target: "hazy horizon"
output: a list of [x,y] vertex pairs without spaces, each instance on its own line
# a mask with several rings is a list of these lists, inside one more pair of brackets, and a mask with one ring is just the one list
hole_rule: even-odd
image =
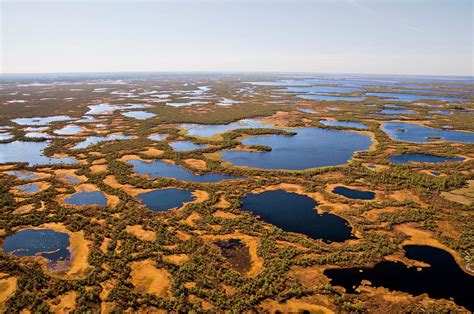
[[82,1],[2,1],[1,45],[1,74],[129,73],[152,72],[224,72],[341,74],[368,75],[474,76],[472,1],[466,0],[453,2],[443,0],[427,1],[366,1],[362,0],[278,1],[163,1],[113,2],[101,0],[94,3]]

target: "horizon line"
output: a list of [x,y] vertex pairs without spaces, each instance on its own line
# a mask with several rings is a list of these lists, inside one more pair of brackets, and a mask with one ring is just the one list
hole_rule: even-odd
[[220,73],[225,74],[283,74],[314,75],[358,75],[401,76],[418,77],[422,76],[431,77],[465,77],[474,78],[474,75],[444,74],[405,74],[383,73],[343,72],[334,72],[290,71],[249,71],[207,70],[175,70],[167,71],[152,70],[148,71],[82,71],[60,72],[20,72],[0,73],[0,77],[10,77],[23,75],[24,76],[55,75],[73,75],[96,74],[162,74],[183,73],[181,74],[190,73],[201,73],[216,74]]

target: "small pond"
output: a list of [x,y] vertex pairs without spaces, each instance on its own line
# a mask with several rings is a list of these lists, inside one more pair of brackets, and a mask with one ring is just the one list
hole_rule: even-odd
[[243,177],[234,176],[223,174],[213,173],[209,173],[201,175],[197,175],[177,165],[164,162],[165,161],[156,160],[149,162],[142,161],[138,160],[131,160],[127,162],[132,165],[133,165],[135,172],[139,174],[144,174],[148,175],[152,178],[164,177],[165,178],[171,178],[182,181],[203,182],[218,182],[223,180],[238,179],[245,178]]
[[429,100],[453,101],[466,101],[469,99],[463,98],[453,97],[449,97],[430,95],[402,94],[404,93],[391,93],[376,92],[372,93],[366,93],[366,96],[376,96],[381,98],[405,102],[410,102],[422,100],[424,99]]
[[55,134],[62,135],[76,135],[82,133],[82,131],[83,131],[81,127],[73,125],[70,125],[66,126],[61,129],[54,131]]
[[190,141],[176,141],[178,142],[174,142],[170,143],[170,146],[176,151],[188,151],[206,148],[209,146],[206,144],[196,144]]
[[166,139],[167,135],[168,134],[154,134],[147,137],[151,140],[158,141],[162,141]]
[[32,184],[21,185],[23,186],[17,186],[16,189],[22,192],[27,194],[31,194],[36,192],[39,191],[40,187],[40,185],[35,183],[30,183]]
[[40,177],[36,174],[31,172],[21,171],[10,171],[6,173],[9,175],[15,176],[18,178],[22,180],[26,180],[39,178]]
[[58,115],[60,116],[40,117],[28,118],[24,118],[12,119],[11,121],[17,124],[22,125],[28,125],[41,126],[48,125],[55,122],[72,120],[72,118],[68,116],[64,115]]
[[352,128],[358,129],[362,129],[364,130],[369,128],[364,124],[359,122],[345,121],[325,120],[320,120],[319,122],[327,126],[336,126]]
[[365,191],[353,189],[341,186],[336,186],[332,191],[332,193],[344,196],[344,197],[352,199],[369,200],[374,199],[375,197],[375,193],[370,191]]
[[113,141],[118,140],[127,140],[132,138],[133,137],[129,136],[113,134],[106,137],[97,136],[93,136],[87,137],[85,141],[80,142],[71,148],[74,149],[82,149],[87,148],[92,145],[95,144],[103,142]]
[[411,162],[434,163],[450,162],[454,162],[463,161],[465,158],[457,157],[446,157],[428,154],[418,153],[409,153],[405,154],[390,156],[389,159],[390,162],[398,164],[403,164]]
[[157,211],[166,211],[174,208],[178,208],[182,207],[184,203],[193,201],[195,199],[192,194],[193,191],[173,188],[166,188],[168,189],[155,190],[137,195],[136,197],[147,207],[152,210]]
[[103,206],[107,205],[107,200],[105,196],[102,192],[98,191],[95,191],[91,192],[79,192],[72,195],[64,200],[67,204],[79,206],[90,206],[92,205]]
[[241,199],[242,205],[242,210],[248,211],[258,216],[261,220],[274,225],[286,231],[304,234],[315,239],[321,239],[325,241],[340,242],[354,238],[351,234],[351,228],[346,221],[339,216],[327,213],[318,213],[316,209],[317,202],[308,196],[287,192],[283,190],[276,190],[274,191],[267,191],[260,194],[249,194]]
[[186,130],[188,135],[194,136],[205,137],[211,137],[218,134],[237,129],[248,128],[271,128],[274,126],[267,124],[265,124],[258,120],[252,119],[244,119],[239,121],[228,124],[220,125],[215,125],[193,124],[182,124],[179,128]]
[[224,239],[215,241],[214,243],[220,250],[221,254],[229,263],[232,267],[241,273],[244,273],[250,270],[251,264],[251,258],[249,252],[249,248],[239,239]]
[[156,114],[144,111],[130,111],[126,112],[123,112],[122,115],[140,120],[145,120],[156,116]]

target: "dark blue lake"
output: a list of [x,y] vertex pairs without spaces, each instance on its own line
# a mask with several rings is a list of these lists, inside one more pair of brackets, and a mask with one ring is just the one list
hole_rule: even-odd
[[336,215],[325,213],[319,214],[316,209],[317,202],[308,196],[287,192],[283,190],[276,190],[274,191],[269,191],[259,194],[249,194],[241,199],[242,205],[242,210],[248,211],[258,216],[261,220],[274,225],[286,231],[304,234],[315,239],[321,239],[325,241],[340,242],[354,238],[351,234],[352,229],[345,220]]
[[344,164],[351,159],[354,152],[359,151],[366,150],[370,147],[372,142],[369,136],[349,131],[329,130],[318,128],[303,128],[290,130],[298,133],[294,136],[276,135],[256,136],[242,140],[243,145],[263,145],[271,147],[272,151],[262,152],[234,151],[222,151],[222,159],[237,166],[246,166],[254,168],[273,169],[301,170],[310,168],[328,166],[335,166]]
[[190,202],[194,200],[191,190],[185,190],[173,188],[167,188],[169,189],[156,190],[140,194],[135,197],[138,199],[150,209],[156,211],[166,211],[173,208],[178,208],[182,207],[184,202]]
[[68,204],[80,206],[88,206],[93,205],[104,206],[107,204],[107,200],[103,193],[99,191],[95,191],[91,192],[80,192],[72,195],[64,201]]
[[50,229],[26,229],[17,232],[10,236],[6,237],[3,246],[3,251],[6,253],[11,253],[16,256],[20,257],[25,256],[34,256],[38,254],[52,261],[62,260],[66,260],[70,258],[70,253],[68,249],[69,243],[69,235],[65,233],[57,232]]
[[232,176],[224,174],[212,173],[205,174],[201,175],[197,175],[177,165],[164,162],[165,161],[156,160],[149,162],[142,161],[138,160],[131,160],[127,162],[132,165],[133,165],[135,172],[139,174],[144,174],[148,175],[152,178],[156,178],[160,177],[167,178],[172,178],[178,180],[184,181],[201,182],[218,182],[224,180],[237,179],[241,179],[245,177]]
[[400,164],[404,164],[410,162],[418,162],[431,163],[454,162],[463,161],[465,158],[457,157],[453,157],[453,158],[427,154],[417,153],[409,153],[405,154],[397,155],[389,157],[389,161],[393,163]]
[[449,253],[440,249],[428,246],[409,245],[404,247],[406,257],[410,259],[420,261],[429,264],[431,267],[423,267],[421,271],[417,270],[417,267],[408,267],[404,264],[400,262],[384,261],[377,264],[372,268],[354,268],[332,269],[325,270],[323,274],[331,279],[331,284],[337,286],[343,286],[347,293],[356,293],[355,288],[359,286],[363,280],[367,280],[371,282],[373,287],[377,287],[381,286],[393,290],[406,292],[416,296],[426,293],[432,298],[441,298],[448,299],[452,298],[457,304],[466,307],[469,311],[474,311],[474,277],[464,272]]
[[341,186],[336,186],[332,191],[332,193],[344,196],[345,197],[352,199],[369,200],[374,199],[375,195],[375,193],[370,191],[365,191],[353,189]]
[[385,132],[391,137],[399,141],[416,142],[422,143],[431,142],[431,140],[426,137],[439,137],[443,140],[453,142],[474,143],[474,133],[430,128],[413,124],[401,122],[385,122],[382,129]]

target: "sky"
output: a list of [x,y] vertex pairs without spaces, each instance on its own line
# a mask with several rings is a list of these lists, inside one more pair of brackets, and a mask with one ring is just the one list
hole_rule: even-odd
[[1,21],[0,36],[0,73],[110,72],[157,71],[241,71],[408,74],[421,75],[474,75],[474,13],[472,0],[292,0],[282,1],[276,0],[150,1],[97,0],[81,1],[64,0],[44,1],[0,0]]

